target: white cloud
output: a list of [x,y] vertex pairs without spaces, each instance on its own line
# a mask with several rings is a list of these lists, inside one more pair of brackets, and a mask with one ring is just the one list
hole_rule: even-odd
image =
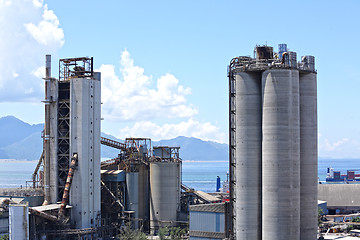
[[131,127],[126,127],[120,130],[119,134],[122,138],[131,137],[149,137],[155,140],[167,139],[174,138],[178,136],[182,136],[193,137],[201,139],[207,141],[209,140],[222,143],[226,143],[226,137],[225,133],[221,132],[219,128],[213,125],[209,122],[200,122],[190,118],[189,120],[185,121],[175,124],[165,124],[161,126],[150,121],[141,121],[137,122]]
[[[61,47],[64,43],[64,35],[63,31],[59,26],[59,21],[57,17],[52,10],[48,10],[47,5],[45,5],[43,15],[42,14],[43,19],[36,25],[33,23],[29,23],[25,24],[25,26],[27,30],[33,37],[37,42],[43,45],[48,46],[56,46]],[[39,2],[35,1],[38,4],[35,6],[38,6]]]
[[152,77],[144,75],[144,69],[134,65],[134,61],[130,56],[129,52],[125,50],[121,55],[120,67],[121,77],[116,76],[114,65],[102,65],[99,70],[102,74],[102,103],[103,101],[102,112],[103,116],[107,119],[128,121],[141,119],[146,120],[158,118],[179,118],[177,117],[187,118],[192,117],[197,114],[197,109],[191,104],[187,102],[186,96],[191,93],[191,89],[178,84],[179,80],[173,75],[168,73],[160,77],[156,82],[156,87],[152,87]]
[[343,138],[335,140],[330,140],[327,138],[320,135],[319,140],[319,156],[321,157],[342,158],[359,158],[360,156],[360,142],[357,140],[347,138]]
[[128,124],[133,125],[119,129],[117,136],[120,138],[133,137],[148,137],[155,140],[174,138],[178,136],[192,137],[224,143],[227,142],[226,133],[221,132],[218,127],[209,122],[200,122],[194,118],[197,113],[196,107],[187,102],[187,96],[192,93],[190,88],[180,85],[179,81],[174,75],[167,73],[157,79],[155,83],[152,81],[152,77],[144,74],[144,69],[134,65],[134,61],[127,50],[121,53],[120,68],[120,77],[116,73],[115,65],[102,65],[98,71],[101,71],[102,91],[102,115],[106,121],[116,122],[121,125]]
[[38,73],[40,67],[44,65],[45,54],[54,54],[64,43],[64,35],[62,30],[59,26],[59,21],[53,11],[49,10],[46,4],[45,6],[42,0],[23,0],[9,1],[0,0],[0,91],[0,102],[38,101],[43,98],[43,80],[38,76],[42,75]]
[[343,138],[343,139],[333,142],[331,142],[327,139],[325,139],[323,145],[321,146],[325,149],[324,150],[332,151],[337,150],[342,147],[342,146],[348,142],[349,142],[349,139],[347,138]]

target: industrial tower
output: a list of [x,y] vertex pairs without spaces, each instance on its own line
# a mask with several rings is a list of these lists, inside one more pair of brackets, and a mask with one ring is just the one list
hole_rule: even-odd
[[283,240],[287,239],[302,240],[316,239],[317,228],[317,83],[314,56],[303,56],[301,62],[297,62],[296,52],[288,51],[286,44],[279,44],[279,53],[274,53],[272,47],[266,46],[255,46],[254,57],[242,56],[231,59],[228,71],[229,83],[229,124],[230,170],[230,194],[232,225],[229,230],[236,240]]
[[[79,58],[59,59],[59,79],[51,78],[51,55],[46,55],[45,97],[44,159],[44,184],[45,204],[53,204],[63,200],[71,204],[71,223],[79,229],[100,227],[100,195],[100,136],[101,94],[100,73],[93,72],[93,59],[85,57]],[[77,157],[77,162],[73,176],[71,189],[64,187],[67,181],[70,163],[73,156]]]

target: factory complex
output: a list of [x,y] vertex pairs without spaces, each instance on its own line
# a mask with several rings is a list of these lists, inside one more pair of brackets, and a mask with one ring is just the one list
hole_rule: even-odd
[[[289,50],[286,44],[279,44],[278,53],[271,46],[255,46],[254,56],[242,56],[233,58],[228,66],[229,106],[229,119],[229,191],[210,193],[198,191],[182,184],[182,161],[180,155],[180,146],[153,146],[150,138],[126,138],[123,142],[101,137],[101,74],[93,70],[93,58],[86,57],[59,59],[59,80],[51,76],[51,56],[46,54],[45,99],[45,124],[43,132],[43,152],[34,171],[30,187],[19,189],[0,189],[0,234],[9,234],[10,239],[122,239],[123,233],[143,233],[150,239],[160,239],[159,235],[165,229],[179,233],[175,239],[203,240],[208,239],[249,240],[318,240],[318,206],[325,211],[350,214],[360,210],[360,204],[352,194],[352,202],[344,203],[348,191],[360,191],[357,184],[339,186],[335,184],[318,184],[317,111],[317,75],[314,56],[304,56],[297,62],[297,53]],[[101,145],[117,149],[119,154],[110,160],[101,161]],[[345,195],[333,199],[334,188]]]

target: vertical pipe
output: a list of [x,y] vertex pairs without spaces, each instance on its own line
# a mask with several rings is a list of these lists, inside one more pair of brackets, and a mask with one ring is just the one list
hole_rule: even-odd
[[279,70],[267,70],[263,72],[262,81],[263,92],[262,145],[262,195],[263,199],[262,212],[262,240],[286,240],[291,239],[296,240],[300,240],[300,231],[299,227],[300,223],[300,156],[299,101],[299,73],[297,70],[277,69]]
[[317,230],[317,193],[318,189],[317,178],[317,130],[317,73],[302,73],[300,76],[300,131],[301,137],[300,144],[301,176],[301,186],[300,190],[301,196],[301,207],[300,205],[301,212],[300,233],[301,240],[314,239],[316,238]]
[[249,72],[240,72],[235,75],[236,84],[235,102],[236,117],[235,118],[236,125],[235,136],[235,168],[236,182],[235,187],[236,203],[235,216],[236,220],[235,233],[238,240],[246,239],[261,240],[261,184],[261,163],[262,159],[261,154],[261,121],[261,75]]
[[44,149],[45,155],[44,160],[45,172],[44,170],[45,177],[44,181],[45,179],[44,189],[45,199],[44,203],[45,205],[50,203],[50,89],[51,67],[51,55],[46,55],[46,66],[45,71],[46,69],[45,82],[45,116],[44,137]]

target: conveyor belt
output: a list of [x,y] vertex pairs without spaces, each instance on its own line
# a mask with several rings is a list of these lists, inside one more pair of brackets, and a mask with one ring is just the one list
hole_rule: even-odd
[[202,200],[207,203],[212,203],[222,201],[219,198],[211,195],[202,191],[198,191],[188,187],[186,185],[182,184],[181,183],[181,188],[185,191],[187,192],[191,192],[196,195],[196,196]]
[[101,144],[111,147],[121,150],[125,151],[126,149],[126,145],[123,143],[121,143],[117,141],[102,137],[101,138]]

